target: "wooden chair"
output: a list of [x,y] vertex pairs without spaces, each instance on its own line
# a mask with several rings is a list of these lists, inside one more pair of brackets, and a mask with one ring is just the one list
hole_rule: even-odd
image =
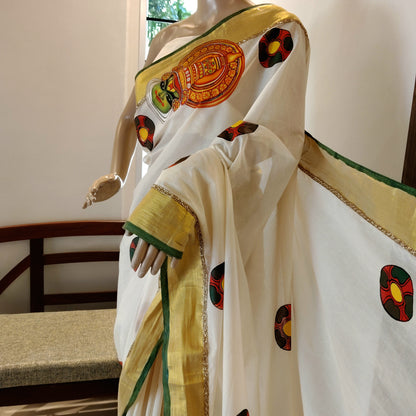
[[55,264],[106,261],[118,261],[118,251],[98,251],[44,254],[44,240],[48,238],[86,236],[123,235],[122,221],[96,221],[94,222],[67,222],[24,225],[0,228],[0,242],[8,242],[22,240],[30,240],[30,253],[0,280],[0,294],[27,269],[30,268],[30,311],[43,313],[11,314],[0,315],[2,334],[0,345],[0,405],[36,403],[83,398],[100,395],[116,394],[121,367],[117,360],[113,341],[114,309],[54,312],[43,312],[46,305],[116,301],[116,292],[73,293],[67,294],[44,294],[44,268],[48,265]]

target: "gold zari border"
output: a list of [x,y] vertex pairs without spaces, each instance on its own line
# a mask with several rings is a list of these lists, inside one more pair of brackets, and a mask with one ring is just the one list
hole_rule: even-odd
[[209,382],[208,359],[208,331],[207,308],[208,284],[208,275],[205,257],[204,242],[199,222],[197,216],[191,207],[167,189],[159,185],[153,185],[151,188],[169,197],[184,208],[195,220],[195,231],[197,239],[199,243],[199,254],[202,267],[203,291],[203,304],[202,319],[203,341],[203,348],[202,363],[204,383],[204,416],[209,416]]
[[[156,344],[163,331],[162,348],[164,371],[169,391],[165,397],[169,401],[164,405],[169,406],[171,416],[194,415],[209,416],[208,343],[208,334],[206,310],[207,304],[207,270],[205,262],[203,239],[197,216],[189,206],[165,188],[155,185],[149,192],[150,198],[144,198],[140,204],[140,211],[134,218],[140,227],[144,227],[149,235],[160,241],[165,241],[167,229],[168,233],[178,234],[178,229],[183,228],[183,223],[175,218],[178,216],[186,221],[188,237],[181,261],[172,269],[168,261],[166,284],[157,294],[141,326],[124,365],[120,380],[119,411],[123,411],[129,402],[136,385]],[[163,216],[158,215],[159,207],[164,212]],[[147,389],[143,383],[142,389]],[[163,296],[165,286],[166,292]]]
[[[157,238],[160,242],[178,252],[183,252],[189,239],[189,235],[193,232],[196,219],[181,203],[172,204],[172,198],[165,194],[157,191],[157,189],[151,188],[129,217],[128,221],[135,226],[152,236]],[[151,240],[147,242],[153,244]],[[158,248],[163,250],[162,246]]]
[[368,175],[349,166],[340,160],[336,159],[320,148],[316,142],[306,135],[305,151],[299,165],[300,170],[329,191],[369,223],[407,251],[412,255],[416,257],[416,198],[399,189],[388,185],[373,178]]

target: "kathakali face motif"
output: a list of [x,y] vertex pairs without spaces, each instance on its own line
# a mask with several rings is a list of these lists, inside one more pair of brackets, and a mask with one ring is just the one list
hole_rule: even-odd
[[215,106],[226,100],[234,91],[243,73],[245,63],[244,54],[240,46],[233,42],[221,39],[204,43],[198,46],[185,56],[171,72],[164,74],[159,82],[153,85],[151,95],[153,105],[164,115],[170,112],[170,110],[176,111],[182,104],[195,108],[199,108]]
[[[174,82],[174,77],[173,73],[170,77],[165,80],[161,80],[161,82],[154,85],[152,89],[152,102],[163,114],[167,114],[178,101],[179,99],[179,93],[175,87]],[[178,107],[174,108],[174,111]]]

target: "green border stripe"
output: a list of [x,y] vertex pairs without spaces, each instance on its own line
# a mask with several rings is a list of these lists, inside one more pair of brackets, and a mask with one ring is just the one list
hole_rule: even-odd
[[416,188],[411,187],[374,171],[359,164],[341,155],[325,145],[320,142],[316,139],[309,133],[305,130],[305,134],[317,143],[317,145],[325,151],[330,155],[336,159],[340,160],[350,167],[367,175],[378,181],[386,184],[390,186],[401,190],[409,194],[409,195],[416,196]]
[[124,229],[133,233],[141,238],[161,251],[165,252],[169,256],[174,257],[180,259],[182,258],[183,252],[173,248],[164,243],[145,231],[134,224],[128,221],[123,225],[123,229]]
[[170,331],[170,321],[169,298],[168,278],[167,271],[167,258],[163,264],[161,270],[161,293],[162,299],[163,319],[164,323],[163,340],[162,354],[163,372],[163,397],[164,403],[163,407],[164,411],[164,416],[170,416],[171,412],[171,401],[169,387],[169,380],[168,357],[168,350]]
[[187,43],[181,47],[177,49],[171,53],[155,61],[151,64],[141,70],[136,74],[135,79],[144,71],[156,64],[166,59],[180,51],[185,48],[189,45],[207,36],[216,29],[220,26],[227,21],[240,14],[248,10],[261,6],[272,5],[272,3],[262,3],[264,4],[259,4],[247,7],[236,12],[228,16],[219,22],[214,26],[206,32]]
[[125,416],[129,410],[136,400],[140,391],[149,372],[155,360],[161,345],[163,341],[163,333],[161,337],[158,341],[156,345],[152,351],[146,364],[133,390],[132,394],[128,403],[122,415]]

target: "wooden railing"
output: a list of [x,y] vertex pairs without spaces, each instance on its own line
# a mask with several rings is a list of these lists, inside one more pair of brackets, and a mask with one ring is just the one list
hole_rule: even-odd
[[63,294],[44,294],[44,269],[46,265],[70,263],[105,261],[118,261],[118,251],[91,251],[44,254],[44,240],[48,238],[86,236],[123,235],[123,221],[75,221],[73,222],[64,222],[33,224],[4,227],[0,228],[0,243],[24,240],[30,240],[29,254],[7,273],[0,281],[0,295],[4,292],[10,284],[14,282],[25,270],[30,269],[30,312],[43,312],[46,305],[77,304],[82,303],[116,301],[116,292],[71,293]]

